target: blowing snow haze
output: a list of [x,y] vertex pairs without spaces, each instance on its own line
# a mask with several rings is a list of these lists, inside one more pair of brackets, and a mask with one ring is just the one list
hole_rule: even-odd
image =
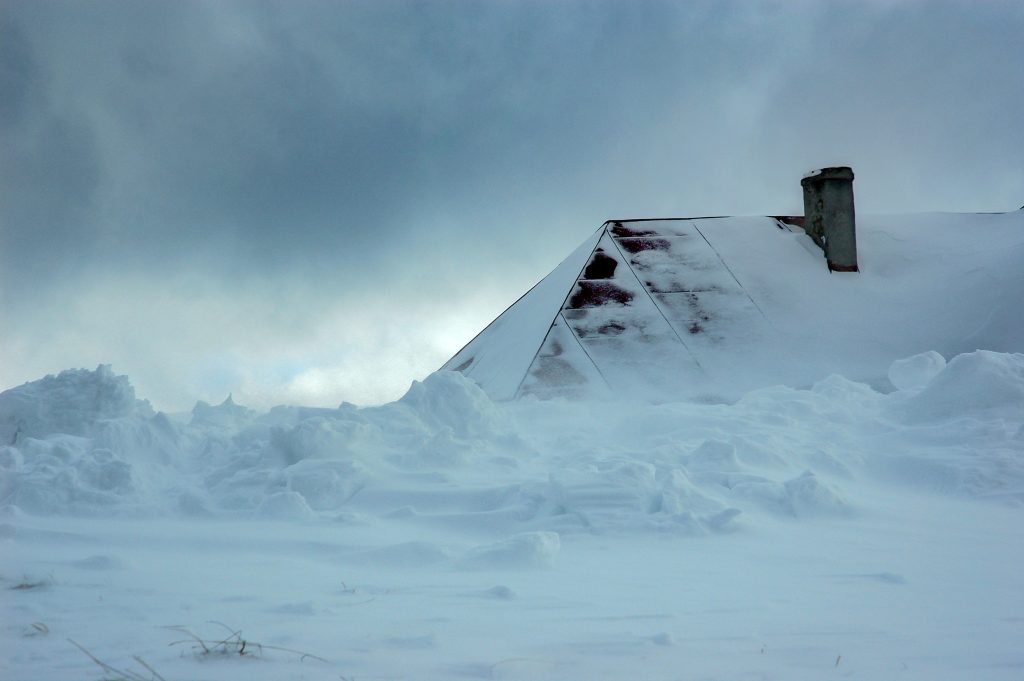
[[366,404],[390,400],[441,364],[607,218],[801,213],[800,175],[812,168],[841,163],[856,168],[858,213],[1013,210],[1024,203],[1024,81],[1024,7],[1019,3],[358,3],[70,3],[3,1],[0,17],[0,390],[62,369],[111,363],[160,409],[188,409],[197,398],[218,403],[231,391],[237,401],[262,407],[284,402],[334,406],[343,400]]

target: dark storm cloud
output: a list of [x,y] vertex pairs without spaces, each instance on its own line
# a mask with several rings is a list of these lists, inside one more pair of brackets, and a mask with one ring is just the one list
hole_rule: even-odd
[[36,59],[21,27],[0,17],[0,156],[3,160],[0,166],[0,246],[4,274],[9,293],[12,281],[24,281],[24,275],[39,276],[52,271],[53,262],[79,255],[88,250],[95,231],[92,209],[100,173],[95,137],[89,126],[74,116],[55,110],[47,104],[47,77]]
[[0,22],[0,89],[5,95],[0,101],[0,124],[6,129],[19,124],[23,119],[26,111],[29,107],[32,85],[39,75],[23,32],[18,25],[8,22]]
[[806,167],[814,164],[814,155],[833,149],[856,165],[859,189],[886,210],[1006,210],[1014,208],[1014,196],[1024,196],[1024,159],[1015,150],[1024,149],[1024,124],[1020,115],[1024,101],[1024,44],[1011,38],[1010,32],[1024,27],[1024,4],[970,3],[896,3],[865,13],[855,3],[833,5],[815,37],[815,51],[791,67],[778,86],[790,96],[769,99],[760,123],[775,134],[767,150],[777,156],[795,152]]
[[723,20],[720,13],[697,12],[689,18],[658,4],[632,11],[620,5],[304,4],[15,4],[12,31],[33,33],[10,59],[20,88],[40,91],[27,123],[7,132],[33,161],[17,165],[20,184],[10,222],[14,232],[68,230],[95,235],[114,258],[189,256],[206,244],[263,260],[330,252],[343,244],[352,249],[400,240],[434,204],[459,213],[467,208],[494,217],[486,202],[534,204],[527,196],[553,195],[552,183],[571,186],[577,167],[600,163],[609,141],[627,138],[655,112],[688,95],[698,102],[701,88],[758,56],[741,44],[727,60],[717,59],[702,26]]
[[[355,238],[373,231],[365,223],[386,223],[402,187],[410,183],[416,144],[415,118],[354,91],[343,62],[314,53],[303,37],[276,29],[271,12],[211,4],[21,6],[34,33],[34,45],[22,44],[4,56],[20,90],[43,90],[31,112],[15,109],[21,121],[5,122],[5,142],[21,151],[11,184],[17,186],[6,222],[15,235],[77,231],[92,235],[107,250],[110,260],[192,255],[197,247],[242,247],[239,255],[299,250],[336,235],[347,215],[365,228],[350,231]],[[41,244],[22,238],[29,250]],[[10,32],[21,35],[25,29],[15,24]]]
[[[389,330],[349,337],[353,327],[416,317],[416,333],[451,309],[475,309],[471,325],[487,321],[607,217],[800,211],[798,175],[813,167],[840,162],[855,165],[860,211],[1001,210],[1022,204],[1024,11],[1018,3],[482,2],[7,2],[0,13],[0,309],[9,354],[53,371],[97,355],[143,368],[164,363],[154,387],[171,391],[176,366],[211,365],[263,338],[259,357],[303,357],[282,365],[356,365],[296,339],[342,336],[384,356],[411,351]],[[412,364],[429,369],[459,340],[439,331],[435,354]],[[150,316],[154,303],[177,319],[168,325]],[[54,319],[80,325],[57,334]],[[164,332],[149,335],[138,320]]]

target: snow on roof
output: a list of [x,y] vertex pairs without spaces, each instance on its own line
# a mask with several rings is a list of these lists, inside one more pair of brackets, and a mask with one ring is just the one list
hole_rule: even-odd
[[828,273],[819,249],[797,224],[769,217],[737,217],[609,221],[442,367],[471,377],[495,400],[526,396],[639,396],[658,401],[683,398],[732,399],[753,388],[775,384],[804,385],[835,372],[880,385],[892,360],[932,349],[949,356],[978,349],[1018,352],[1024,350],[1024,316],[1018,311],[1024,296],[1024,214],[932,214],[858,217],[860,274]]

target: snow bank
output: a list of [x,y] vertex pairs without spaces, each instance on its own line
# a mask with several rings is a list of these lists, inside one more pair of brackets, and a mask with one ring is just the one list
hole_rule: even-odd
[[946,367],[946,359],[936,352],[930,351],[912,356],[908,358],[894,361],[888,371],[888,377],[893,386],[899,390],[908,391],[921,389]]
[[88,436],[94,427],[104,420],[135,416],[151,416],[153,412],[148,402],[137,400],[127,377],[114,375],[109,365],[100,365],[94,372],[82,369],[68,370],[0,393],[0,443],[13,444],[23,437],[44,437],[53,433]]
[[292,520],[341,519],[346,522],[414,524],[487,534],[498,542],[463,559],[465,565],[512,551],[539,565],[555,554],[551,535],[644,531],[703,534],[732,531],[758,517],[793,519],[855,516],[861,503],[847,488],[856,478],[871,477],[961,495],[1024,501],[1024,355],[981,351],[955,356],[948,364],[935,352],[893,362],[888,376],[898,391],[888,394],[834,375],[803,391],[780,386],[753,391],[732,405],[718,404],[527,401],[498,405],[459,372],[439,372],[416,384],[398,402],[364,410],[345,403],[336,409],[277,407],[262,415],[228,399],[220,405],[197,404],[188,418],[171,418],[137,399],[127,377],[113,375],[109,367],[63,372],[0,394],[0,420],[9,443],[0,448],[0,502],[34,514],[97,513],[235,515]]
[[186,422],[152,410],[146,402],[137,400],[126,376],[115,376],[106,364],[93,371],[72,369],[0,394],[0,419],[8,444],[0,449],[0,501],[36,513],[104,512],[252,512],[264,517],[313,518],[320,512],[337,511],[375,475],[387,476],[398,470],[462,466],[522,454],[526,449],[498,409],[475,385],[458,373],[436,374],[414,385],[402,400],[379,408],[359,409],[347,404],[334,410],[279,407],[261,415],[228,399],[218,406],[199,401]]
[[406,406],[426,424],[437,430],[450,429],[455,436],[462,438],[482,437],[489,438],[508,433],[507,420],[479,386],[457,371],[442,371],[430,375],[422,382],[414,381],[407,393],[396,404]]
[[464,569],[527,569],[551,567],[560,549],[560,536],[553,532],[530,532],[518,534],[505,540],[493,544],[472,548],[457,564]]
[[1020,424],[1024,421],[1024,354],[1010,354],[979,350],[957,356],[922,386],[920,392],[910,397],[904,407],[906,416],[913,421],[931,421],[964,417],[997,419],[1004,418]]
[[155,414],[147,401],[137,399],[127,377],[114,375],[109,365],[101,365],[94,371],[70,370],[0,393],[0,428],[8,445],[0,448],[0,500],[35,513],[64,513],[126,507],[136,509],[162,505],[162,500],[155,493],[158,479],[167,475],[162,469],[173,464],[183,456],[183,441],[165,414]]

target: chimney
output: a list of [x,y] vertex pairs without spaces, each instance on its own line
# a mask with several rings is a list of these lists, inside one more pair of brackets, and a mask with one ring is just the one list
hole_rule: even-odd
[[849,166],[823,168],[811,172],[801,180],[805,212],[804,229],[823,250],[830,271],[858,272],[856,244],[853,186],[854,173]]

